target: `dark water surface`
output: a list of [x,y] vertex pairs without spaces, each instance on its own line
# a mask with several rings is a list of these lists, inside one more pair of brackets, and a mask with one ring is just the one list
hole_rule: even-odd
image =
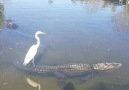
[[[18,30],[12,30],[7,28],[4,20],[3,27],[0,33],[0,90],[38,90],[38,87],[33,87],[27,83],[26,79],[29,78],[40,84],[42,90],[129,90],[129,29],[129,9],[128,5],[119,5],[118,1],[100,0],[1,0],[4,6],[4,19],[11,18],[18,26]],[[50,65],[62,64],[73,63],[90,63],[88,64],[103,62],[118,62],[123,64],[122,68],[112,72],[100,74],[94,77],[86,82],[82,84],[77,84],[78,78],[73,79],[69,79],[64,81],[65,83],[60,85],[59,80],[54,77],[45,77],[30,75],[24,73],[19,71],[11,65],[17,61],[22,63],[26,54],[28,49],[31,45],[36,43],[34,36],[35,32],[39,30],[43,31],[47,33],[46,35],[40,35],[41,45],[39,48],[37,55],[39,58],[35,64]]]

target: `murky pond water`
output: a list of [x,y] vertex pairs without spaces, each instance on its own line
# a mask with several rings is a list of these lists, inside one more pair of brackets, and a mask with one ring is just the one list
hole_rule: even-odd
[[[102,0],[1,0],[4,6],[3,17],[4,21],[0,23],[3,25],[0,35],[0,90],[38,90],[39,85],[42,90],[129,90],[129,57],[129,5],[121,5],[118,1]],[[35,62],[35,64],[50,65],[64,64],[71,63],[90,63],[88,64],[103,62],[117,62],[122,63],[123,66],[119,69],[115,71],[106,73],[99,74],[85,82],[81,84],[78,84],[78,78],[70,79],[65,80],[63,84],[59,84],[59,79],[52,77],[44,77],[33,75],[28,74],[20,71],[13,67],[12,63],[19,62],[23,63],[26,54],[28,49],[31,45],[36,43],[34,36],[35,32],[39,30],[43,31],[47,33],[46,35],[40,35],[41,44],[38,50],[37,56],[40,56],[40,59]],[[14,30],[7,28],[5,20],[6,18],[10,18],[18,25],[18,29]],[[34,87],[28,84],[26,80],[34,80],[36,86]]]

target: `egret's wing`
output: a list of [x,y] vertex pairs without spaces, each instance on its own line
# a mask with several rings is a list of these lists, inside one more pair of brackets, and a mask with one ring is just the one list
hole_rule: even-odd
[[27,53],[24,61],[24,65],[28,64],[34,57],[37,52],[37,49],[36,45],[32,45],[34,46],[31,46]]

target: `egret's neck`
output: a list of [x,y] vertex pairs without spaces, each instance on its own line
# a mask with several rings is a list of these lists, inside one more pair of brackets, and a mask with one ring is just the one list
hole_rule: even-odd
[[35,37],[37,40],[37,45],[36,43],[37,48],[38,48],[40,44],[40,40],[37,34]]

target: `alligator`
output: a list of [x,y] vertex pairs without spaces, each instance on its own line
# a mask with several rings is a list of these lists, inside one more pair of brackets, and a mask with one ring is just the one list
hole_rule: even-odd
[[91,64],[77,63],[70,64],[56,65],[49,66],[35,65],[28,65],[24,66],[24,65],[18,62],[14,64],[16,65],[15,66],[19,69],[26,72],[38,74],[43,75],[49,76],[47,75],[52,75],[56,76],[60,78],[71,77],[80,76],[84,76],[92,74],[94,74],[102,72],[106,72],[115,70],[121,67],[123,65],[120,63],[106,63],[108,62],[104,63]]
[[13,22],[12,19],[8,18],[6,21],[7,25],[7,29],[8,28],[15,30],[18,28],[18,25]]

